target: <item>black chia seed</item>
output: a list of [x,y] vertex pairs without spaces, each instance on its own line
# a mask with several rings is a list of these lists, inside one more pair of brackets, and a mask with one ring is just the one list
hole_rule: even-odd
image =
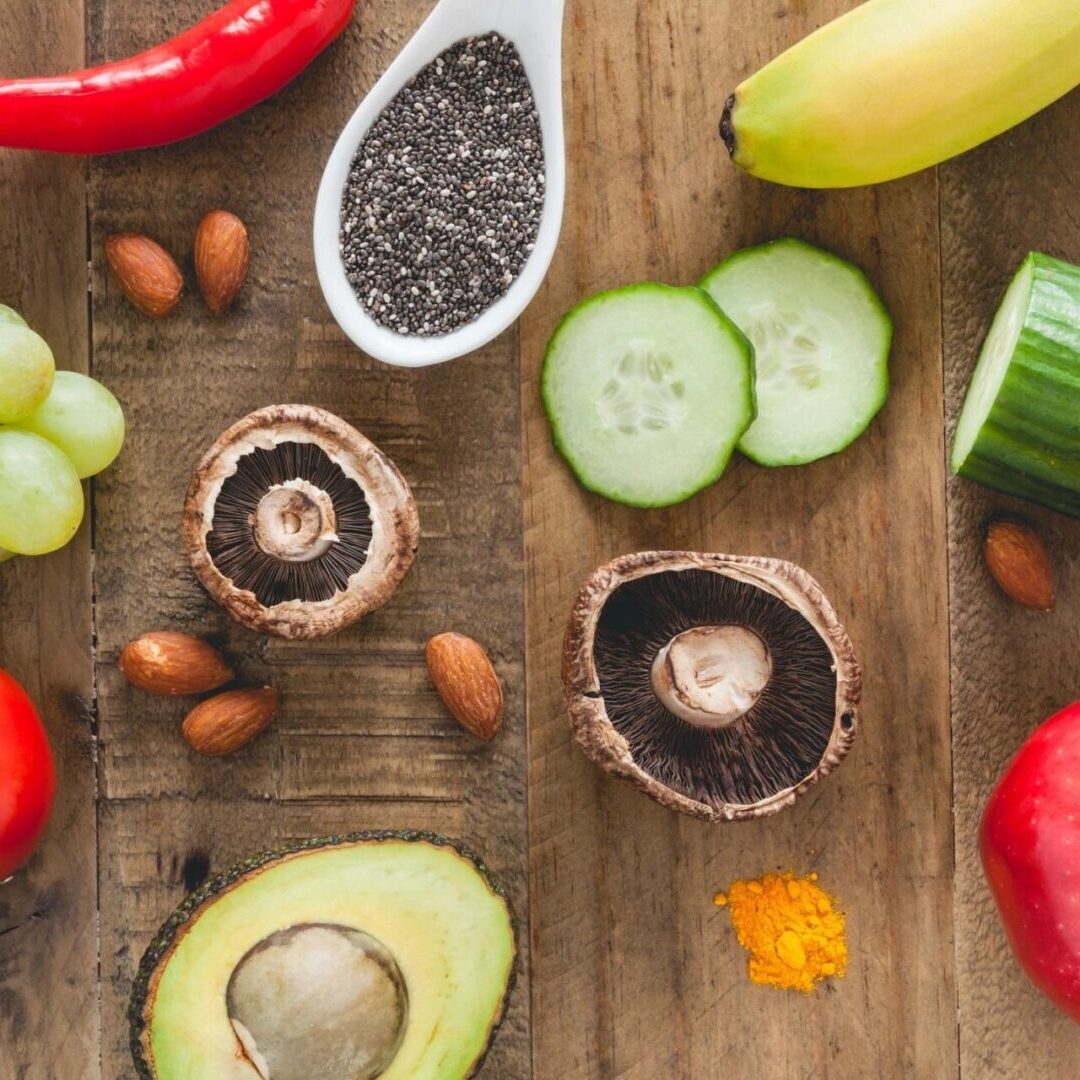
[[531,87],[515,45],[494,33],[457,42],[415,76],[375,121],[353,159],[342,202],[340,249],[347,276],[361,304],[378,323],[404,335],[435,336],[452,332],[475,320],[507,292],[534,249],[545,200],[544,157],[539,117]]

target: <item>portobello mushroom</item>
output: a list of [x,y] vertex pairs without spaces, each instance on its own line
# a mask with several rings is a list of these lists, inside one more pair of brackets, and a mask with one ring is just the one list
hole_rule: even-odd
[[800,567],[775,559],[680,552],[649,552],[622,557],[594,572],[575,601],[565,641],[564,677],[569,718],[579,743],[594,763],[670,808],[711,822],[766,817],[790,805],[843,760],[854,740],[862,679],[850,640],[818,584]]
[[253,630],[288,638],[315,638],[336,632],[388,601],[415,558],[420,530],[411,490],[392,462],[375,445],[341,419],[321,409],[302,405],[277,405],[254,412],[231,427],[214,443],[193,475],[183,511],[182,534],[194,571],[205,588],[239,621]]

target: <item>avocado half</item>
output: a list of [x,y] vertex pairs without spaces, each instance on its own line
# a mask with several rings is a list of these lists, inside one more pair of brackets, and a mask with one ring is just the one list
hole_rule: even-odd
[[506,891],[475,855],[455,841],[424,832],[378,831],[308,840],[243,861],[212,879],[186,899],[163,926],[141,960],[130,1002],[131,1046],[137,1074],[144,1080],[308,1080],[316,1076],[346,1080],[463,1080],[476,1074],[504,1015],[516,975],[517,925]]

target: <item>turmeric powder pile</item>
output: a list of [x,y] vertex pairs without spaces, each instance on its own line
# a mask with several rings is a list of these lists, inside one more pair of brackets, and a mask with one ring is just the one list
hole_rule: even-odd
[[844,915],[834,908],[834,900],[817,883],[817,873],[798,879],[792,872],[780,875],[768,874],[758,880],[738,881],[732,884],[727,894],[718,894],[713,901],[719,907],[728,907],[738,942],[750,953],[749,976],[753,983],[810,993],[818,980],[845,975],[847,959]]

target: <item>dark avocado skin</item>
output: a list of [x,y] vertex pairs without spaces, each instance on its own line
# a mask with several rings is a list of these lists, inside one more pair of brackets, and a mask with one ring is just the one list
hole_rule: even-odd
[[[519,924],[511,901],[504,887],[475,852],[459,841],[428,832],[407,830],[375,830],[304,840],[245,859],[210,879],[186,898],[162,926],[143,955],[133,983],[128,1012],[130,1028],[130,1046],[136,1073],[140,1080],[158,1080],[141,1042],[149,1020],[144,1014],[151,983],[158,966],[185,925],[198,910],[249,874],[285,857],[339,845],[366,842],[392,841],[429,844],[438,847],[449,847],[471,863],[493,893],[505,902],[510,919],[516,956],[519,948]],[[493,1019],[487,1043],[468,1074],[471,1078],[481,1069],[497,1030],[505,1016],[517,979],[517,963],[511,970],[501,1008]]]

